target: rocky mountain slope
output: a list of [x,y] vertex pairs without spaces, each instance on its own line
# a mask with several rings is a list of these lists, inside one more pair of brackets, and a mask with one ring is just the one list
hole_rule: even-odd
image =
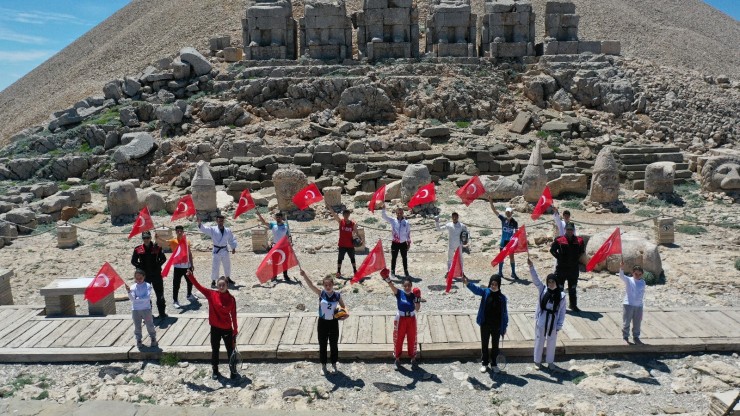
[[[17,131],[46,119],[51,112],[68,106],[79,100],[100,90],[107,80],[136,72],[160,57],[170,56],[182,46],[190,45],[203,48],[208,38],[220,34],[230,34],[233,40],[240,39],[240,20],[246,3],[241,0],[205,1],[182,0],[163,0],[155,2],[135,0],[30,73],[0,93],[0,145],[5,144]],[[735,78],[740,76],[740,23],[698,0],[690,0],[677,3],[666,0],[640,2],[629,0],[595,1],[575,0],[581,19],[581,37],[595,39],[611,38],[621,41],[623,53],[627,56],[651,60],[659,64],[695,69],[714,75],[725,74]],[[347,11],[357,11],[363,3],[358,0],[350,0]],[[428,4],[420,1],[420,21],[425,19]],[[541,18],[545,0],[535,0],[536,11]],[[482,0],[473,0],[474,12],[481,14]],[[302,1],[294,2],[294,15],[302,14]],[[543,27],[539,20],[538,31]]]

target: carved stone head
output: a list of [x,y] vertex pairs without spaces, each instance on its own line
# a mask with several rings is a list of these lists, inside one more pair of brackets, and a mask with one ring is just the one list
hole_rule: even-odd
[[701,179],[702,187],[703,191],[716,192],[724,191],[729,192],[740,192],[740,158],[726,157],[714,157],[707,160],[704,165],[701,172]]

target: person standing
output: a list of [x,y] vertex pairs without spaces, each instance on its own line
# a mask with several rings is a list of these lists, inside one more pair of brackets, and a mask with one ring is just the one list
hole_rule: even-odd
[[[502,226],[502,236],[500,242],[500,252],[508,244],[514,234],[518,229],[518,223],[513,217],[513,210],[510,206],[505,209],[505,217],[498,212],[494,204],[492,199],[489,199],[491,209],[501,222]],[[509,256],[511,267],[511,277],[516,280],[520,278],[516,275],[516,268],[514,256],[512,252]],[[503,260],[499,265],[499,276],[503,279]]]
[[145,271],[141,269],[137,268],[134,274],[135,283],[130,287],[124,282],[125,289],[132,304],[132,318],[134,322],[134,331],[137,347],[141,348],[145,346],[142,341],[142,330],[141,323],[144,322],[151,341],[151,347],[157,347],[156,332],[153,322],[152,312],[151,293],[153,286],[149,283],[145,281]]
[[[507,298],[500,292],[501,282],[501,278],[497,275],[490,276],[488,287],[479,286],[469,282],[465,274],[463,277],[463,284],[473,293],[481,298],[476,321],[480,328],[481,340],[481,365],[480,372],[484,373],[488,371],[489,361],[494,372],[499,372],[496,361],[499,351],[499,339],[505,336],[508,324],[508,315]],[[492,342],[492,350],[489,356],[489,342]]]
[[[178,300],[181,283],[187,271],[194,271],[192,260],[191,242],[188,239],[188,261],[183,263],[177,263],[173,265],[173,306],[177,309],[182,308]],[[168,240],[167,241],[170,245],[171,250],[174,252],[176,251],[180,241],[185,238],[184,227],[180,225],[175,227],[176,238]],[[193,285],[189,280],[185,279],[186,282],[187,298],[190,302],[195,302],[198,298],[192,293]]]
[[405,279],[411,278],[408,272],[407,253],[411,245],[410,230],[410,225],[408,221],[404,216],[404,212],[402,208],[395,209],[396,214],[396,218],[392,218],[388,216],[384,206],[382,212],[382,218],[391,225],[392,234],[391,255],[392,253],[391,266],[391,273],[394,278],[397,277],[396,272],[396,260],[400,251],[404,272]]
[[557,237],[565,235],[565,229],[566,225],[570,223],[571,214],[569,210],[563,211],[562,220],[557,208],[553,206],[553,219],[555,226],[557,230]]
[[565,295],[562,290],[558,285],[554,274],[549,274],[546,279],[546,285],[542,283],[537,273],[533,262],[528,257],[527,262],[529,267],[532,280],[538,292],[538,301],[536,307],[535,321],[536,325],[535,331],[534,362],[538,369],[542,369],[542,357],[546,342],[546,363],[549,369],[557,369],[554,365],[554,359],[558,332],[562,329],[565,318]]
[[414,291],[412,280],[409,277],[404,280],[402,286],[403,290],[399,290],[391,281],[389,277],[389,273],[387,269],[381,270],[381,277],[389,286],[397,302],[397,312],[394,321],[394,362],[396,369],[400,369],[400,360],[403,350],[404,339],[406,339],[407,347],[407,351],[411,361],[412,366],[416,366],[416,354],[417,322],[416,317],[420,309],[420,305],[421,297],[416,295]]
[[166,305],[164,296],[163,279],[161,275],[161,267],[166,262],[166,258],[161,247],[152,241],[152,237],[149,231],[142,232],[143,243],[135,248],[131,259],[131,263],[135,268],[143,271],[145,276],[145,282],[149,283],[153,287],[156,297],[156,302],[159,316],[158,319],[163,319],[167,317],[166,310]]
[[625,284],[626,288],[626,292],[623,304],[623,326],[622,330],[624,342],[629,343],[629,337],[630,327],[632,323],[632,331],[633,339],[635,344],[643,344],[640,339],[641,323],[643,316],[643,304],[646,282],[642,279],[644,272],[642,267],[638,265],[634,265],[632,269],[633,271],[632,276],[626,276],[623,271],[624,267],[623,259],[620,264],[619,276]]
[[[287,236],[290,243],[292,244],[292,237],[288,223],[284,219],[284,215],[280,212],[275,213],[275,221],[268,223],[261,215],[258,210],[256,213],[259,219],[267,229],[271,231],[273,237],[272,240],[274,245],[284,237]],[[287,282],[291,282],[286,269],[283,273],[284,280]],[[274,281],[277,277],[276,275],[273,279]]]
[[[231,357],[233,351],[235,346],[238,333],[238,323],[236,311],[236,299],[228,292],[228,283],[226,277],[220,277],[217,282],[217,289],[215,290],[205,288],[199,283],[191,271],[188,270],[185,276],[195,287],[207,299],[209,308],[210,339],[212,351],[211,358],[212,369],[213,371],[212,377],[214,380],[221,377],[218,367],[220,346],[222,339],[226,349],[227,357]],[[235,366],[229,365],[231,380],[236,380],[240,377]]]
[[212,280],[211,287],[216,287],[216,281],[219,276],[220,265],[223,264],[224,275],[228,284],[233,285],[236,283],[230,278],[231,270],[231,264],[229,254],[229,247],[231,247],[231,254],[235,254],[237,243],[235,237],[230,228],[224,226],[225,217],[220,214],[216,216],[216,226],[204,226],[198,217],[198,224],[199,230],[210,237],[213,243],[213,257],[211,279]]
[[350,211],[346,209],[343,210],[341,220],[328,203],[326,205],[328,210],[334,219],[339,225],[338,257],[337,264],[337,271],[336,276],[337,278],[341,277],[341,267],[345,254],[348,255],[353,269],[353,274],[357,272],[355,256],[354,239],[357,235],[356,223],[350,220]]
[[575,226],[572,222],[565,225],[565,235],[557,238],[553,242],[550,249],[550,253],[556,258],[557,262],[555,273],[558,285],[563,289],[567,280],[568,287],[569,308],[575,312],[581,312],[577,305],[577,294],[576,287],[578,282],[580,258],[585,251],[585,245],[582,238],[575,235]]
[[[317,333],[319,345],[319,349],[320,361],[322,366],[321,371],[321,375],[333,374],[337,373],[339,329],[338,319],[334,317],[337,310],[337,306],[346,307],[340,293],[334,290],[334,280],[330,277],[325,277],[322,282],[323,286],[323,290],[317,288],[302,268],[299,272],[311,290],[319,296],[319,316],[317,326]],[[327,343],[331,351],[331,357],[332,369],[327,371]],[[346,313],[342,319],[346,319],[349,315]]]
[[[448,231],[448,255],[447,270],[450,269],[454,255],[458,248],[464,248],[468,246],[468,229],[463,223],[459,222],[459,215],[456,211],[451,214],[451,222],[450,222],[440,227],[439,221],[439,217],[435,215],[435,224],[437,231]],[[461,266],[463,261],[462,252],[460,258]]]

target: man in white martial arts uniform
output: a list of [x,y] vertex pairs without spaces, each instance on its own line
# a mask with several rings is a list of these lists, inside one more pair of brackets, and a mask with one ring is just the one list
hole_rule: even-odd
[[210,237],[213,243],[213,253],[212,272],[211,276],[212,282],[211,287],[215,289],[217,280],[219,276],[220,265],[223,264],[223,271],[228,283],[234,286],[235,282],[230,278],[231,266],[229,252],[229,246],[231,249],[231,254],[234,254],[237,247],[237,242],[230,228],[224,227],[224,216],[219,214],[216,218],[217,225],[213,226],[204,226],[198,218],[198,224],[199,230]]
[[[459,222],[459,217],[458,213],[454,212],[451,215],[452,221],[441,226],[440,225],[438,216],[435,217],[435,223],[437,231],[441,231],[445,230],[448,231],[448,255],[447,270],[449,270],[456,250],[460,247],[467,247],[468,239],[468,229],[463,223]],[[460,261],[462,266],[462,252],[461,254]]]

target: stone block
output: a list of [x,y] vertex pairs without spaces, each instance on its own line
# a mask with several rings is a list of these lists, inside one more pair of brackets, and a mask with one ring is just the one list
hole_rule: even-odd
[[512,133],[522,134],[526,131],[531,121],[531,113],[523,111],[519,113],[518,112],[517,116],[509,129]]
[[5,269],[0,269],[0,305],[14,305],[11,286],[10,281],[14,274],[13,270]]
[[242,47],[228,47],[223,50],[224,60],[227,62],[237,62],[242,60],[244,56]]
[[602,42],[598,41],[578,41],[578,53],[591,52],[589,53],[598,54],[602,53]]
[[621,43],[618,41],[601,41],[601,53],[609,55],[621,55]]
[[322,192],[324,196],[324,199],[328,205],[334,207],[338,207],[342,205],[341,199],[341,195],[342,187],[327,186],[322,189]]
[[213,38],[210,38],[209,41],[210,50],[214,52],[216,51],[223,50],[230,46],[231,39],[229,35],[226,35],[217,37]]
[[546,3],[545,12],[547,14],[574,14],[576,9],[574,3],[570,2],[563,2],[549,1]]
[[57,227],[57,247],[62,249],[69,248],[74,248],[78,246],[77,231],[77,227],[73,225],[69,224],[58,224]]
[[579,53],[578,49],[579,43],[578,41],[558,41],[558,54],[565,55],[574,55]]

